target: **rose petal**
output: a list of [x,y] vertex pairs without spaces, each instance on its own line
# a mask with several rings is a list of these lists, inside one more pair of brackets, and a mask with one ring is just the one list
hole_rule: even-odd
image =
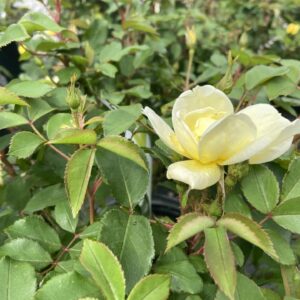
[[211,126],[203,135],[199,143],[199,158],[202,163],[213,163],[223,164],[222,162],[227,160],[241,151],[255,140],[256,134],[256,127],[248,116],[241,114],[239,115],[231,115],[225,118],[219,122],[215,126]]
[[170,148],[176,152],[184,156],[189,157],[189,156],[184,150],[179,143],[177,138],[174,132],[168,124],[151,109],[147,107],[143,110],[143,114],[146,115],[150,122],[153,128],[163,142]]
[[191,189],[196,189],[201,190],[213,185],[220,180],[221,175],[221,171],[220,167],[215,164],[211,164],[203,165],[199,161],[191,160],[185,160],[187,161],[182,161],[171,164],[168,168],[167,173],[167,178],[183,182],[189,185]]

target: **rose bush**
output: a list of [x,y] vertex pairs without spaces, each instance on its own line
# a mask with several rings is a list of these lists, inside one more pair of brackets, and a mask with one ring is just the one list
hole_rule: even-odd
[[[298,116],[300,103],[299,16],[295,0],[261,1],[138,1],[24,0],[16,1],[6,0],[0,3],[0,130],[0,299],[5,300],[166,300],[287,300],[300,299],[299,279],[300,233],[300,177],[299,134]],[[10,68],[13,60],[19,63],[19,68]]]

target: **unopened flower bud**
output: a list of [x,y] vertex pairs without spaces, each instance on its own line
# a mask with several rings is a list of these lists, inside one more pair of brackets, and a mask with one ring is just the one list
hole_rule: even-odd
[[81,99],[81,94],[79,89],[77,88],[75,88],[76,76],[77,75],[73,75],[71,79],[71,84],[67,92],[67,98],[66,100],[68,104],[72,110],[77,110],[80,105]]
[[196,31],[195,33],[195,28],[194,26],[188,27],[187,25],[186,29],[186,33],[185,34],[187,47],[190,49],[193,49],[195,47],[197,40]]

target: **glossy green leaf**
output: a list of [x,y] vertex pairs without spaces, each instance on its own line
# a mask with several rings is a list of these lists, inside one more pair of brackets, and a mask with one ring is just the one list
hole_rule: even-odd
[[179,248],[175,247],[158,259],[154,267],[155,273],[163,274],[167,274],[171,275],[171,290],[178,293],[183,292],[192,294],[196,294],[201,292],[203,287],[203,283],[201,277],[197,273],[194,267],[189,260],[185,253]]
[[69,203],[66,201],[58,203],[55,207],[54,214],[55,221],[59,224],[60,227],[69,232],[75,233],[78,221],[78,217],[77,215],[74,219]]
[[231,190],[226,196],[225,203],[225,207],[224,209],[226,213],[230,213],[233,212],[238,213],[244,215],[249,218],[251,218],[251,214],[249,206],[248,206],[246,201],[243,198],[242,193],[237,190]]
[[26,131],[22,131],[17,133],[12,137],[9,150],[9,154],[18,158],[26,158],[32,155],[35,151],[44,141],[43,139],[34,133]]
[[13,104],[24,106],[29,106],[29,104],[20,98],[15,94],[4,87],[0,87],[0,105]]
[[12,42],[19,42],[24,41],[30,37],[24,27],[20,24],[13,24],[8,27],[7,28],[4,32],[0,33],[0,48],[5,46],[11,43]]
[[285,176],[283,180],[282,187],[282,192],[281,197],[282,201],[285,201],[294,198],[300,197],[300,158],[296,158],[298,159],[293,160],[290,165],[288,171]]
[[36,286],[36,279],[34,269],[30,264],[22,262],[15,261],[7,257],[3,257],[5,258],[0,259],[0,300],[33,300],[35,292]]
[[13,259],[18,261],[27,262],[33,265],[37,270],[44,268],[52,262],[51,256],[49,254],[40,244],[35,241],[29,239],[23,238],[18,238],[8,242],[0,247],[0,256],[7,256]]
[[250,90],[263,83],[275,77],[280,76],[287,74],[289,70],[288,68],[283,66],[281,67],[276,67],[261,65],[259,65],[254,67],[247,72],[245,76],[245,81],[247,90]]
[[130,300],[163,300],[168,299],[169,294],[170,280],[170,276],[166,275],[153,274],[146,277],[139,281],[136,285],[132,290],[127,299]]
[[273,220],[278,224],[284,228],[292,232],[300,234],[300,197],[296,198],[292,199],[286,200],[283,202],[273,210],[272,214],[273,216]]
[[116,136],[110,136],[101,140],[98,144],[99,148],[96,157],[103,175],[106,180],[112,188],[112,192],[117,201],[123,205],[132,209],[139,203],[144,196],[147,190],[149,181],[149,173],[145,157],[143,153],[138,146],[122,137]]
[[[255,282],[244,275],[240,273],[238,273],[237,278],[237,284],[235,293],[234,298],[236,300],[265,300],[265,298],[261,290],[256,284]],[[218,291],[215,300],[228,300],[228,298],[220,291]]]
[[267,233],[261,228],[261,226],[252,220],[242,215],[235,213],[228,213],[217,222],[217,225],[225,227],[228,230],[260,248],[265,252],[272,257],[277,258],[277,255],[275,251],[271,240]]
[[49,119],[46,126],[47,135],[49,139],[49,140],[54,139],[57,134],[61,131],[63,131],[67,129],[68,128],[72,128],[73,126],[72,121],[73,123],[71,114],[65,113],[59,113],[57,114],[56,114]]
[[82,276],[75,272],[68,272],[68,273],[56,276],[47,281],[36,293],[35,300],[48,300],[52,299],[59,300],[77,300],[83,297],[97,297],[100,293],[98,288],[86,278]]
[[27,124],[28,122],[29,121],[22,116],[15,113],[2,111],[1,113],[0,111],[0,130],[3,129],[17,126]]
[[229,299],[234,300],[234,296],[236,287],[237,277],[235,266],[234,258],[226,231],[222,226],[217,228],[209,228],[205,229],[205,235],[204,254],[206,263],[210,273],[212,277],[221,290]]
[[142,277],[148,273],[151,267],[151,262],[154,255],[154,244],[149,220],[142,216],[140,216],[129,214],[120,210],[112,210],[107,212],[101,221],[102,225],[100,240],[109,247],[119,260],[121,264],[125,274],[127,291],[130,291],[133,287]]
[[266,167],[261,165],[255,165],[250,167],[249,172],[243,179],[241,183],[243,193],[250,204],[258,210],[263,213],[269,213],[276,205],[279,200],[279,186],[276,178],[272,171]]
[[90,178],[92,167],[94,162],[95,150],[93,149],[81,149],[75,152],[71,158],[68,162],[66,167],[65,178],[65,183],[66,189],[73,215],[75,218],[78,213],[84,201],[86,195],[88,184]]
[[26,14],[20,19],[19,24],[23,25],[25,29],[26,28],[27,32],[31,33],[35,31],[46,31],[59,32],[63,30],[63,28],[56,23],[53,19],[46,15],[38,12],[32,12]]
[[101,63],[106,63],[111,61],[115,61],[116,62],[120,60],[122,58],[123,54],[122,50],[122,46],[120,42],[113,42],[107,45],[106,45],[101,49],[99,59]]
[[157,36],[158,34],[155,28],[149,24],[146,20],[141,17],[142,16],[135,16],[127,17],[123,25],[124,29],[133,29],[131,30],[147,33],[154,36]]
[[30,106],[31,107],[27,108],[28,112],[28,116],[31,121],[35,121],[42,117],[43,116],[54,110],[54,108],[50,106],[47,102],[40,99],[36,99],[38,100],[33,100],[30,102]]
[[118,71],[118,70],[113,64],[109,63],[101,63],[103,64],[96,65],[96,68],[98,72],[99,70],[102,74],[107,76],[111,78],[115,78],[115,76]]
[[285,96],[289,95],[294,91],[295,91],[297,87],[297,83],[293,82],[288,76],[283,76],[279,77],[276,77],[267,82],[266,86],[265,87],[267,95],[269,99],[269,100],[273,100],[280,96]]
[[41,81],[25,80],[27,81],[18,81],[10,83],[7,87],[10,91],[15,93],[16,95],[31,98],[37,98],[41,97],[45,95],[53,89],[53,87],[48,84],[44,83]]
[[107,135],[117,135],[123,132],[129,128],[141,115],[142,111],[142,106],[139,104],[133,104],[135,105],[123,106],[122,106],[115,110],[111,111],[108,112],[105,116],[103,124],[104,134]]
[[84,240],[84,243],[80,257],[80,261],[84,267],[85,267],[101,290],[102,293],[107,300],[123,300],[125,297],[125,280],[121,265],[117,259],[109,249],[108,247],[101,243],[95,241],[89,240]]
[[94,130],[88,129],[83,129],[85,130],[73,128],[71,129],[66,129],[59,132],[54,138],[49,141],[49,143],[54,144],[85,144],[92,145],[96,144],[97,140],[97,136]]
[[273,230],[267,229],[266,231],[268,235],[271,239],[274,248],[278,256],[278,261],[280,264],[287,265],[295,265],[296,263],[296,258],[290,245],[286,240],[285,238],[281,236],[278,232]]
[[198,213],[190,213],[180,217],[177,222],[172,228],[169,234],[168,239],[167,247],[166,251],[177,245],[187,239],[202,231],[206,228],[213,226],[215,222],[213,218],[207,216],[201,215]]
[[28,213],[32,213],[43,209],[50,206],[54,206],[59,203],[67,201],[67,197],[65,191],[65,190],[60,184],[56,184],[48,187],[46,187],[40,190],[34,194],[27,204],[24,210],[24,211]]
[[43,248],[51,253],[57,251],[61,248],[61,243],[58,235],[54,229],[50,226],[40,217],[32,215],[34,216],[29,216],[22,219],[17,220],[14,224],[5,229],[5,233],[12,239],[19,238],[26,238],[31,239],[38,242]]

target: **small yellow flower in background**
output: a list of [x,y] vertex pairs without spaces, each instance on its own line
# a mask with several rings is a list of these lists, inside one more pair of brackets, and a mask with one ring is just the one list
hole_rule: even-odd
[[189,49],[190,48],[194,48],[196,44],[197,40],[196,32],[195,31],[195,27],[193,26],[189,27],[188,25],[186,28],[185,38],[186,36],[186,43]]
[[20,55],[23,55],[26,51],[26,49],[22,46],[24,45],[19,44],[18,47],[18,51]]
[[174,179],[188,184],[191,189],[204,189],[218,182],[221,178],[223,166],[239,163],[248,160],[250,164],[258,164],[274,160],[283,154],[290,148],[294,135],[300,133],[300,120],[290,121],[285,118],[272,106],[268,104],[258,104],[250,106],[234,114],[234,108],[229,98],[221,91],[209,85],[196,87],[183,93],[176,100],[172,112],[172,121],[174,130],[150,108],[146,107],[143,112],[148,118],[153,128],[164,143],[178,153],[187,158],[187,160],[176,162],[169,166],[167,172],[168,179]]
[[287,33],[291,35],[295,35],[299,32],[300,26],[299,24],[291,23],[287,26],[286,31]]

